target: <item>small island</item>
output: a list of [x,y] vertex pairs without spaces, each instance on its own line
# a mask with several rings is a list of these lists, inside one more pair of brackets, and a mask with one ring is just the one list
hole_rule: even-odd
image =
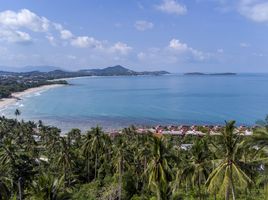
[[232,75],[230,76],[237,75],[237,73],[229,73],[231,72],[223,73],[207,73],[195,72],[191,72],[189,73],[184,73],[184,75],[196,75],[200,76],[198,75],[204,76],[202,75],[208,76],[206,75],[213,76],[228,76]]

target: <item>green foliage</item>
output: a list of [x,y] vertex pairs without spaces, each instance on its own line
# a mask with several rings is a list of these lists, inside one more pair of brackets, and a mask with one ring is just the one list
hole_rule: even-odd
[[48,82],[49,78],[40,77],[38,78],[34,76],[32,78],[27,76],[23,77],[19,76],[9,77],[8,78],[0,76],[0,99],[3,98],[7,98],[11,97],[12,93],[19,92],[21,92],[27,89],[31,88],[38,87],[46,85],[59,84],[64,84],[64,85],[68,84],[65,80],[53,81],[49,81]]
[[[252,136],[242,136],[235,127],[233,122],[228,122],[220,135],[194,136],[183,137],[179,136],[154,135],[150,133],[139,134],[133,126],[125,129],[119,134],[110,136],[99,127],[94,128],[83,134],[79,129],[74,129],[64,136],[61,136],[61,131],[55,127],[45,126],[41,121],[37,124],[30,122],[26,122],[0,117],[0,200],[24,198],[34,200],[40,199],[57,200],[63,199],[126,200],[162,200],[205,199],[209,200],[234,198],[238,200],[265,199],[268,195],[268,170],[267,166],[268,142],[268,130],[266,125],[256,128]],[[183,144],[189,144],[187,149],[183,148]]]
[[73,195],[73,199],[76,200],[86,200],[84,199],[91,200],[95,200],[97,198],[99,190],[100,184],[99,182],[93,182],[91,183],[82,185],[78,192],[77,192]]

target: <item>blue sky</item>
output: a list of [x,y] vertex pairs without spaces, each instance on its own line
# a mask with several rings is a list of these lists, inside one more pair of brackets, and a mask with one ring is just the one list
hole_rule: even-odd
[[135,70],[165,70],[173,72],[187,72],[191,71],[214,72],[268,72],[268,2],[263,0],[142,0],[138,1],[132,0],[53,0],[0,0],[0,66],[51,65],[71,70],[86,68],[106,67],[120,64]]

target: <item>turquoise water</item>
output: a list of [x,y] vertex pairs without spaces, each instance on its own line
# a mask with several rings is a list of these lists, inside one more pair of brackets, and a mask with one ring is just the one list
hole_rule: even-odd
[[223,124],[225,120],[235,119],[239,124],[252,125],[259,119],[264,119],[268,111],[268,75],[262,74],[244,74],[235,76],[188,76],[178,75],[156,76],[120,77],[91,77],[68,80],[72,85],[60,87],[37,93],[26,96],[15,105],[11,106],[1,113],[7,116],[14,116],[14,109],[19,108],[22,113],[22,118],[32,120],[41,119],[48,124],[60,126],[64,131],[74,127],[85,129],[98,124],[108,128],[117,128],[134,124],[144,125],[159,124]]

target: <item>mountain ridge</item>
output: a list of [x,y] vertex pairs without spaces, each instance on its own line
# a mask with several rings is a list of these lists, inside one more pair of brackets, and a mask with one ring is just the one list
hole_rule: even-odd
[[27,65],[29,66],[17,67],[1,66],[0,67],[0,71],[11,72],[21,73],[28,72],[38,71],[41,72],[48,72],[56,70],[64,70],[59,67],[52,66],[46,65],[35,66]]
[[[146,71],[138,72],[124,67],[120,65],[115,65],[117,66],[113,66],[104,68],[97,69],[99,68],[91,69],[83,69],[75,71],[68,71],[57,67],[49,66],[42,66],[42,70],[39,70],[38,66],[34,67],[24,67],[20,72],[16,71],[1,70],[3,69],[1,67],[0,70],[1,74],[7,74],[5,75],[19,73],[26,74],[31,73],[40,74],[44,73],[45,74],[51,74],[62,75],[62,76],[66,75],[67,77],[72,76],[127,76],[148,75],[160,75],[169,74],[169,72],[165,71]],[[32,69],[28,71],[24,70],[27,69]],[[51,70],[48,69],[53,69]]]

